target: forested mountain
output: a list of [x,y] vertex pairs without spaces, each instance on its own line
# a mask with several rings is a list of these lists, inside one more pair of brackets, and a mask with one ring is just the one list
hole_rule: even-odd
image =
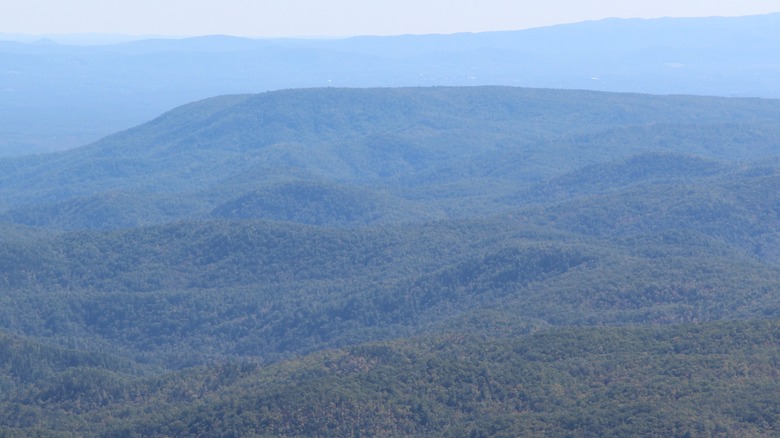
[[780,264],[780,102],[769,99],[666,96],[502,87],[356,89],[322,88],[215,97],[176,108],[147,123],[70,151],[0,160],[0,436],[204,436],[331,435],[550,436],[772,436],[780,425],[777,395]]
[[494,85],[667,94],[780,97],[780,36],[780,13],[753,17],[637,20],[612,19],[516,31],[444,35],[416,35],[330,39],[247,39],[219,36],[167,40],[153,39],[95,46],[58,44],[54,40],[19,42],[0,40],[0,155],[22,155],[76,147],[147,120],[172,107],[216,95],[251,93],[300,87],[372,87]]
[[216,366],[175,375],[138,377],[78,367],[57,380],[40,380],[15,397],[15,407],[3,407],[1,432],[8,436],[329,436],[370,435],[381,436],[679,436],[772,436],[778,422],[778,322],[756,321],[656,327],[562,329],[533,332],[533,328],[463,333],[445,333],[420,339],[334,350],[269,367],[248,365]]
[[468,436],[647,436],[724,435],[769,436],[778,420],[777,401],[780,391],[776,374],[779,335],[777,323],[758,322],[676,326],[657,329],[566,329],[523,335],[446,334],[416,341],[364,346],[317,355],[306,360],[246,373],[220,390],[204,394],[201,400],[187,404],[167,405],[143,424],[129,418],[106,435],[143,434],[241,435],[248,430],[262,430],[269,434],[319,436],[339,435]]
[[[213,98],[175,109],[150,122],[79,149],[56,154],[0,160],[0,205],[9,221],[30,225],[58,226],[66,229],[123,227],[214,217],[293,219],[311,223],[350,224],[483,215],[526,187],[578,167],[655,151],[692,155],[698,159],[751,161],[770,156],[780,139],[780,104],[774,100],[622,94],[499,87],[417,88],[413,89],[306,89]],[[284,212],[285,207],[305,204],[313,211]],[[404,213],[394,212],[390,205],[403,206]],[[360,190],[347,187],[359,183]]]

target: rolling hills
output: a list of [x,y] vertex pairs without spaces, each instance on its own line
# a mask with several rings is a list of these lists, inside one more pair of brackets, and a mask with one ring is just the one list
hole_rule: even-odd
[[[175,109],[146,124],[69,152],[0,161],[0,206],[12,220],[24,224],[61,225],[66,229],[160,224],[177,218],[204,219],[226,202],[248,202],[246,196],[280,196],[284,203],[295,204],[305,191],[288,189],[305,183],[311,189],[351,197],[351,203],[368,209],[378,199],[395,199],[424,218],[464,217],[496,208],[496,197],[518,192],[526,186],[584,166],[654,151],[685,154],[707,159],[748,162],[770,156],[780,137],[775,121],[780,115],[780,105],[774,100],[674,96],[670,97],[499,87],[405,89],[307,89],[213,98]],[[451,201],[468,193],[469,204]],[[359,184],[362,190],[346,193],[350,184]],[[320,221],[338,223],[338,218],[322,217]],[[381,222],[380,211],[371,216]],[[396,221],[410,217],[396,214]]]
[[0,426],[0,434],[58,436],[442,435],[446,436],[589,435],[770,435],[777,430],[777,322],[780,318],[780,232],[778,100],[650,95],[501,87],[357,89],[322,88],[215,97],[176,108],[150,122],[67,152],[0,160]]

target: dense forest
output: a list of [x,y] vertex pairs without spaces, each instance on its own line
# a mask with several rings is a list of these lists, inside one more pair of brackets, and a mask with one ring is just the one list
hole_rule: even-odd
[[627,94],[501,87],[440,88],[304,89],[210,98],[174,109],[147,123],[72,151],[0,160],[0,436],[774,436],[780,426],[780,159],[780,100]]

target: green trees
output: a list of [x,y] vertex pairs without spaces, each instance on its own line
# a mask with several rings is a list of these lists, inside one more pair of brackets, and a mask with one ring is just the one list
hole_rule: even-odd
[[[367,435],[506,436],[540,435],[579,436],[767,434],[777,427],[777,320],[780,316],[777,161],[735,162],[729,144],[758,158],[773,153],[776,124],[763,129],[763,118],[775,116],[776,103],[495,88],[400,90],[302,90],[197,103],[75,153],[1,164],[7,207],[0,225],[0,416],[1,434],[138,436]],[[149,166],[102,167],[108,161],[134,154]],[[13,182],[35,180],[36,175],[54,178],[41,185]],[[738,144],[749,133],[754,145]]]

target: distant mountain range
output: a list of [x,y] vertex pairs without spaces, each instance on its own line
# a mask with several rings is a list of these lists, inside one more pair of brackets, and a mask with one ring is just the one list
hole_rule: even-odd
[[780,14],[748,17],[644,20],[614,19],[511,32],[308,40],[284,39],[257,40],[218,36],[179,39],[152,39],[95,46],[63,45],[48,41],[0,43],[0,155],[19,155],[72,148],[145,121],[166,110],[184,103],[217,95],[253,93],[286,88],[499,85],[667,94],[687,94],[731,96],[780,97]]

